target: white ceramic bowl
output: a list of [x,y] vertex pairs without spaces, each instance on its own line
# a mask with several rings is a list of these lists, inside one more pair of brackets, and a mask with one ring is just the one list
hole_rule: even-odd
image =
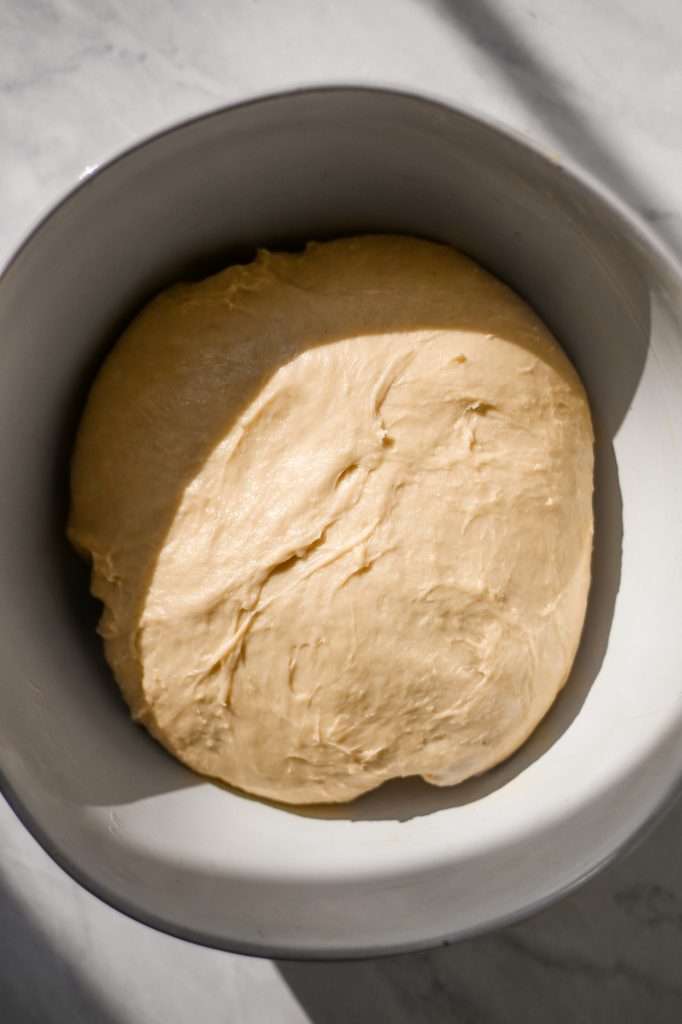
[[[276,96],[211,114],[151,139],[104,167],[77,188],[42,222],[7,267],[0,282],[0,772],[4,791],[22,819],[57,860],[91,891],[132,916],[182,937],[242,952],[309,957],[356,956],[429,946],[510,920],[561,894],[594,871],[637,833],[672,792],[682,772],[682,522],[680,495],[682,480],[682,274],[654,237],[605,192],[500,129],[423,99],[367,89],[330,89]],[[394,231],[445,240],[466,250],[526,296],[561,339],[586,381],[597,427],[596,543],[593,586],[584,637],[573,675],[555,707],[528,743],[508,762],[478,780],[441,791],[410,780],[323,814],[292,812],[205,783],[175,762],[130,720],[102,658],[94,629],[97,611],[87,594],[87,576],[64,542],[68,453],[86,389],[98,362],[126,319],[153,291],[188,272],[202,273],[255,247],[363,231]]]

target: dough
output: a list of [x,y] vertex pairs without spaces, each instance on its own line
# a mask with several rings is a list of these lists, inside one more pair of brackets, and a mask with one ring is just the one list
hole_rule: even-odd
[[135,718],[188,767],[264,797],[298,804],[350,800],[391,778],[418,774],[440,786],[483,772],[514,752],[544,716],[569,674],[581,633],[589,587],[592,538],[593,438],[588,403],[577,374],[542,322],[519,297],[473,262],[449,247],[408,238],[379,236],[310,244],[302,255],[261,252],[252,264],[230,268],[200,283],[178,284],[154,299],[129,326],[100,371],[83,416],[73,459],[69,539],[92,559],[92,591],[105,604],[100,626],[108,661]]

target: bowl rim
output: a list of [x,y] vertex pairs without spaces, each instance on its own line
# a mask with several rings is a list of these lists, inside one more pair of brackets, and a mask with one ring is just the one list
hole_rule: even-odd
[[[284,946],[221,939],[188,926],[179,926],[138,907],[93,878],[57,846],[16,794],[0,765],[0,792],[18,820],[48,855],[71,879],[107,906],[137,922],[192,944],[236,954],[287,961],[344,962],[407,954],[450,945],[525,920],[570,894],[623,854],[629,853],[652,832],[682,793],[682,776],[660,794],[652,810],[636,829],[598,861],[559,888],[513,911],[476,925],[420,941],[397,942],[369,948],[332,947],[319,950],[288,944]],[[596,176],[573,161],[556,154],[520,130],[471,106],[464,106],[427,91],[407,89],[401,86],[344,82],[303,86],[261,93],[245,99],[221,105],[178,120],[135,141],[94,166],[86,168],[77,181],[42,213],[0,267],[0,286],[16,262],[49,221],[96,177],[130,156],[168,136],[196,124],[225,116],[228,112],[301,96],[351,93],[384,96],[431,107],[499,135],[520,146],[594,197],[618,219],[641,246],[651,251],[682,284],[682,259],[646,220]]]

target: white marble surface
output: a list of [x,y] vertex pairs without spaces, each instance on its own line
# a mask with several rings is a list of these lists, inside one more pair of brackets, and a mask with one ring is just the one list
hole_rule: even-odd
[[[428,92],[491,114],[598,174],[652,222],[682,256],[682,62],[682,21],[678,0],[643,5],[639,0],[299,0],[53,0],[0,0],[0,263],[45,209],[85,171],[132,141],[177,119],[246,96],[295,85],[329,82],[387,83]],[[157,1024],[224,1022],[302,1024],[469,1022],[679,1022],[682,1018],[682,805],[678,805],[639,848],[572,896],[527,922],[455,947],[402,958],[337,965],[273,964],[205,950],[153,932],[106,907],[82,890],[52,863],[0,799],[0,1021],[4,1024]]]

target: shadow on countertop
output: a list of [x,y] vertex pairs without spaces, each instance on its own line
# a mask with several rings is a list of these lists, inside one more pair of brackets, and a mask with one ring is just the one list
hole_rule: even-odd
[[599,1022],[678,1024],[682,1017],[682,978],[679,967],[682,950],[682,879],[678,868],[682,851],[682,802],[678,802],[665,820],[635,852],[617,862],[578,891],[533,918],[500,931],[427,952],[354,962],[332,963],[277,962],[278,969],[311,1024],[446,1024],[571,1024]]
[[[441,20],[444,30],[466,39],[494,63],[494,74],[507,90],[515,94],[542,127],[547,138],[555,141],[639,212],[647,220],[656,225],[656,230],[675,248],[679,249],[679,230],[673,217],[652,207],[652,200],[636,169],[615,153],[604,135],[566,95],[566,86],[548,60],[521,32],[521,10],[515,14],[503,4],[484,0],[428,0],[429,5]],[[537,16],[542,17],[541,4]],[[529,9],[526,13],[536,17]]]
[[47,937],[32,919],[30,913],[16,898],[0,872],[0,1019],[3,1024],[123,1024],[119,1016],[103,1003],[100,996],[92,990],[83,976],[61,954],[55,943]]

